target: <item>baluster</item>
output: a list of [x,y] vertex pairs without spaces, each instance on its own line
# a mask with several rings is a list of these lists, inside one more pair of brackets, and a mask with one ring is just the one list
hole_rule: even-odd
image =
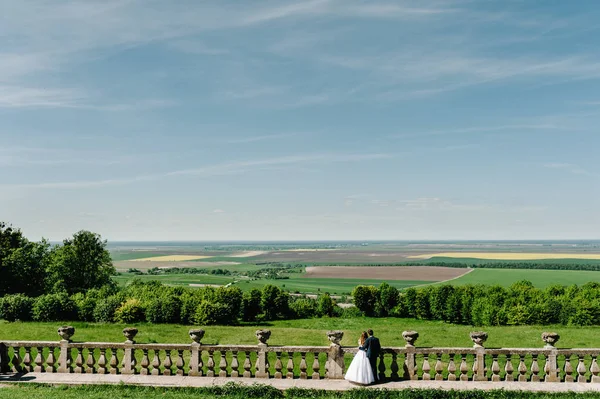
[[23,368],[24,372],[28,373],[33,371],[32,361],[31,354],[31,347],[25,347],[25,355],[23,359]]
[[306,374],[307,369],[307,365],[305,357],[306,357],[306,352],[301,352],[300,372],[300,379],[307,379],[307,372]]
[[520,355],[520,362],[518,367],[518,371],[520,375],[518,377],[518,381],[521,382],[526,382],[527,380],[526,374],[527,372],[527,368],[525,364],[525,357],[524,355]]
[[293,379],[294,377],[294,367],[293,356],[293,352],[288,352],[288,360],[286,368],[287,370],[286,378]]
[[386,379],[386,374],[385,376],[386,368],[384,358],[385,355],[382,351],[380,354],[378,369],[379,373],[379,380],[381,381],[385,381]]
[[15,373],[22,373],[23,369],[21,365],[22,362],[20,356],[20,347],[16,346],[13,346],[13,350],[12,365],[13,365],[12,370]]
[[492,355],[492,359],[493,358],[491,370],[492,372],[492,382],[499,382],[500,380],[500,369],[498,360],[498,356],[499,355],[496,354]]
[[111,348],[110,370],[110,374],[118,374],[119,372],[118,367],[119,363],[117,355],[117,349]]
[[160,356],[160,351],[156,349],[154,351],[154,355],[152,363],[152,368],[151,375],[156,376],[160,375],[160,367],[161,363]]
[[573,368],[571,362],[571,356],[567,355],[565,358],[565,365],[564,369],[565,373],[565,382],[574,382],[573,372]]
[[435,369],[436,373],[435,378],[436,381],[441,381],[443,380],[443,376],[442,372],[443,372],[442,358],[442,354],[440,353],[436,355],[436,360]]
[[397,353],[393,351],[392,355],[391,372],[391,378],[394,382],[395,381],[399,380],[399,368],[397,360]]
[[476,354],[473,360],[473,364],[472,369],[473,374],[472,379],[473,377],[473,381],[476,381],[477,377],[478,365],[477,356]]
[[227,377],[227,368],[226,351],[221,349],[220,354],[220,358],[219,369],[220,367],[219,377]]
[[422,379],[425,380],[431,380],[431,376],[430,372],[431,368],[429,361],[429,357],[428,355],[424,355],[423,364],[422,368],[423,374]]
[[512,362],[512,355],[508,354],[506,360],[505,370],[506,374],[505,377],[505,381],[509,381],[510,382],[514,381],[514,374],[513,376],[514,368]]
[[43,347],[38,347],[36,348],[37,352],[36,357],[34,361],[36,365],[34,369],[34,372],[39,373],[43,372],[44,370],[43,364],[44,365]]
[[454,363],[455,354],[451,353],[450,355],[449,353],[449,361],[447,371],[448,369],[448,381],[456,381],[457,379],[456,374],[455,374],[457,369],[456,368],[455,361]]
[[84,361],[83,360],[83,349],[84,348],[81,347],[77,348],[77,355],[75,360],[75,364],[74,373],[76,373],[80,374],[84,372],[83,365]]
[[252,377],[251,366],[251,354],[248,350],[245,353],[245,358],[243,367],[244,369],[243,377],[248,378]]
[[276,354],[275,373],[274,378],[278,379],[282,379],[283,378],[283,374],[282,371],[283,367],[281,359],[281,353],[279,350]]
[[140,373],[142,375],[148,375],[149,373],[149,366],[150,364],[148,354],[148,349],[143,349],[143,357],[140,364],[141,368]]
[[213,350],[209,350],[208,353],[209,359],[208,357],[207,369],[208,367],[207,377],[214,377],[215,375],[214,369],[215,367],[214,357],[214,352]]
[[107,374],[107,367],[106,369],[107,362],[105,352],[106,354],[106,349],[101,347],[100,352],[100,356],[98,362],[98,374]]
[[171,350],[166,350],[165,353],[166,354],[165,359],[163,363],[163,375],[167,376],[172,375],[172,371],[171,368],[173,364],[172,362],[171,355]]
[[49,347],[49,350],[48,357],[46,360],[47,367],[46,368],[46,372],[49,373],[55,373],[56,371],[55,365],[56,361],[54,354],[54,347]]
[[460,381],[468,381],[468,372],[467,357],[466,353],[461,355],[460,373],[461,373],[460,377]]
[[312,365],[313,373],[311,377],[313,379],[320,379],[320,372],[319,355],[318,353],[314,353],[314,360]]
[[96,372],[95,365],[96,361],[95,363],[94,349],[90,348],[87,350],[88,354],[86,363],[87,367],[85,371],[85,372],[89,374],[93,374]]
[[231,377],[239,377],[239,366],[238,355],[238,351],[232,351],[232,360],[231,367],[232,371],[231,372]]
[[596,383],[600,382],[600,376],[599,378],[600,368],[597,362],[597,357],[595,354],[592,359],[592,362],[590,370],[592,374],[591,381],[592,383]]
[[579,362],[577,368],[578,375],[577,382],[579,383],[583,383],[587,382],[587,380],[585,376],[586,371],[587,371],[586,367],[584,363],[584,358],[581,354],[577,357],[579,358]]
[[202,355],[202,349],[199,349],[198,369],[198,376],[202,376],[204,375],[204,371],[203,369],[204,365]]
[[538,362],[538,357],[537,353],[532,355],[532,359],[531,372],[532,372],[531,379],[532,382],[540,382],[540,378],[539,373],[540,370]]
[[176,374],[182,376],[185,374],[184,369],[184,359],[183,355],[184,351],[182,350],[178,350],[178,357],[176,362],[176,366],[177,370]]

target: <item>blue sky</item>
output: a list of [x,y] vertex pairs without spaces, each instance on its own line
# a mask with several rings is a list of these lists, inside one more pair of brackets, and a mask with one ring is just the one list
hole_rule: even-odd
[[304,1],[164,1],[152,0],[24,1],[0,0],[0,218],[22,228],[30,238],[61,239],[81,229],[91,229],[111,240],[524,239],[599,238],[600,149],[600,4],[596,1],[427,0],[409,1],[312,0]]

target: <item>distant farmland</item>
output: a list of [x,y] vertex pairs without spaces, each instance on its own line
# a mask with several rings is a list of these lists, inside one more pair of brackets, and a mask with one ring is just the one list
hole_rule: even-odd
[[479,284],[509,286],[518,281],[523,280],[531,281],[536,287],[543,288],[554,284],[563,285],[570,285],[574,284],[581,285],[590,282],[600,282],[600,272],[594,271],[551,270],[504,269],[472,269],[471,272],[447,283],[454,285]]

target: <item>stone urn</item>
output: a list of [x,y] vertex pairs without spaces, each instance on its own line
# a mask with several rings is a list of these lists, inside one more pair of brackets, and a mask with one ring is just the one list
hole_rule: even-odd
[[128,342],[134,343],[134,339],[138,332],[138,329],[133,327],[126,327],[122,331]]
[[560,338],[560,335],[554,332],[543,332],[541,337],[544,342],[546,343],[545,348],[554,348],[556,343],[557,343]]
[[62,340],[71,341],[71,337],[75,334],[75,328],[71,326],[60,326],[57,331]]
[[327,332],[327,336],[329,340],[333,345],[337,345],[339,346],[344,334],[344,332],[340,330],[335,330],[333,331],[329,331]]
[[482,348],[484,344],[488,337],[488,336],[487,332],[479,331],[475,332],[471,332],[470,335],[471,340],[474,342],[474,348]]
[[402,334],[403,339],[406,341],[406,346],[409,347],[414,347],[417,339],[418,339],[419,335],[419,333],[415,331],[409,330],[411,331],[403,331]]
[[201,340],[202,340],[205,334],[205,331],[201,329],[191,329],[193,330],[189,330],[189,335],[193,342],[198,343],[196,344],[201,344]]
[[271,331],[269,330],[264,329],[262,330],[257,330],[255,334],[260,344],[267,344],[267,342],[271,335]]

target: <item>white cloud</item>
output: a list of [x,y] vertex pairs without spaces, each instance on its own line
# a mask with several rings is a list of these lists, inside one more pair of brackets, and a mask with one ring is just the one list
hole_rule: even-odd
[[550,163],[543,164],[543,167],[550,169],[556,169],[565,171],[569,172],[573,174],[591,176],[593,174],[578,165],[569,163],[564,163],[552,162]]
[[217,214],[221,214],[225,213],[225,211],[221,209],[214,209],[212,213]]
[[296,135],[295,133],[284,133],[280,134],[276,134],[244,137],[225,139],[224,141],[229,144],[243,144],[264,141],[269,141],[282,139],[292,137]]

